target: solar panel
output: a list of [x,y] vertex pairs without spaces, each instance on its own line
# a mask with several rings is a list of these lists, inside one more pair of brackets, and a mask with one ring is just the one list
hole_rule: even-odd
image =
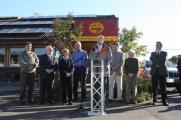
[[54,16],[35,16],[25,17],[25,19],[37,19],[50,18],[66,18],[68,16],[66,15],[56,15]]
[[12,33],[44,33],[51,32],[54,30],[51,28],[17,28],[15,29],[4,29],[0,30],[0,33],[7,33],[5,34]]
[[53,24],[53,21],[17,21],[15,22],[0,22],[0,25],[35,25],[38,24],[36,25],[41,24]]
[[0,33],[7,33],[12,30],[14,29],[2,29],[1,31],[0,29]]

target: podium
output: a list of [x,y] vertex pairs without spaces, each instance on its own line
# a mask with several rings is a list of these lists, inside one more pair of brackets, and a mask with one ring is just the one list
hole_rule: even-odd
[[94,59],[91,59],[91,93],[90,108],[90,112],[89,110],[88,115],[92,116],[93,115],[106,115],[105,111],[104,110],[105,106],[104,85],[104,76],[105,70],[104,65],[105,59],[96,58],[92,58]]

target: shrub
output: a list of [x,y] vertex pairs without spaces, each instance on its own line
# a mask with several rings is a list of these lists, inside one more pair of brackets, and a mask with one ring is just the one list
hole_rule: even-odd
[[138,83],[138,88],[137,86],[138,94],[138,102],[144,102],[146,100],[150,100],[151,99],[152,89],[151,77],[145,77],[147,78],[142,77],[138,77],[137,79]]
[[55,75],[55,77],[53,85],[53,97],[55,101],[59,101],[62,100],[62,96],[61,87],[60,75],[59,72],[56,72]]

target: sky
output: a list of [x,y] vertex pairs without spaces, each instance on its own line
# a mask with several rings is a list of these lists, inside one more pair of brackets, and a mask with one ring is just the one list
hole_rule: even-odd
[[62,15],[66,15],[69,13],[73,13],[73,15],[114,15],[119,18],[120,33],[122,28],[126,28],[131,29],[134,25],[140,33],[141,32],[144,34],[141,39],[138,40],[139,44],[143,44],[148,46],[149,51],[155,51],[155,42],[160,40],[163,44],[163,50],[166,50],[168,53],[168,58],[174,55],[181,54],[181,7],[181,0],[1,0],[0,11],[0,17],[9,16],[18,16],[25,17],[32,16],[36,14],[43,16]]

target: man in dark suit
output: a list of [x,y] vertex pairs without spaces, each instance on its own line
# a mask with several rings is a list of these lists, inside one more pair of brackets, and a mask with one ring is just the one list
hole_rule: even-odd
[[177,86],[176,86],[178,91],[180,94],[181,96],[181,56],[179,54],[178,56],[177,69],[178,69],[179,75],[179,82]]
[[[108,84],[110,76],[110,63],[112,59],[112,54],[111,49],[110,47],[105,45],[104,42],[105,39],[103,35],[98,35],[97,38],[97,43],[91,50],[89,55],[89,59],[94,59],[96,58],[100,60],[94,60],[94,66],[95,64],[99,66],[100,64],[101,66],[101,62],[100,59],[103,59],[104,61],[104,85],[105,97],[108,98],[108,91],[109,93],[108,88],[109,84]],[[102,86],[100,84],[101,79],[99,77],[99,79],[94,85],[95,88],[97,89]],[[95,100],[98,101],[102,98],[98,95],[100,94],[95,93],[94,96]],[[102,72],[101,71],[100,67],[95,67],[94,72],[98,73]],[[96,74],[96,77],[100,76],[98,75],[100,74]],[[93,107],[95,105],[94,103]],[[99,103],[100,105],[100,102]]]
[[52,83],[54,79],[55,64],[55,60],[53,56],[53,50],[52,46],[47,46],[46,49],[47,53],[42,55],[40,58],[40,71],[41,69],[40,76],[40,104],[44,104],[44,103],[47,98],[47,102],[53,105],[54,103],[53,99],[52,98]]
[[152,76],[152,86],[153,100],[153,104],[154,106],[157,101],[157,94],[158,80],[159,82],[160,87],[161,91],[161,94],[162,102],[164,106],[169,106],[168,102],[167,101],[166,83],[167,71],[165,64],[167,55],[167,52],[161,50],[162,46],[162,43],[160,42],[156,42],[156,51],[151,53],[151,55],[150,59],[152,62],[151,70],[150,72]]

